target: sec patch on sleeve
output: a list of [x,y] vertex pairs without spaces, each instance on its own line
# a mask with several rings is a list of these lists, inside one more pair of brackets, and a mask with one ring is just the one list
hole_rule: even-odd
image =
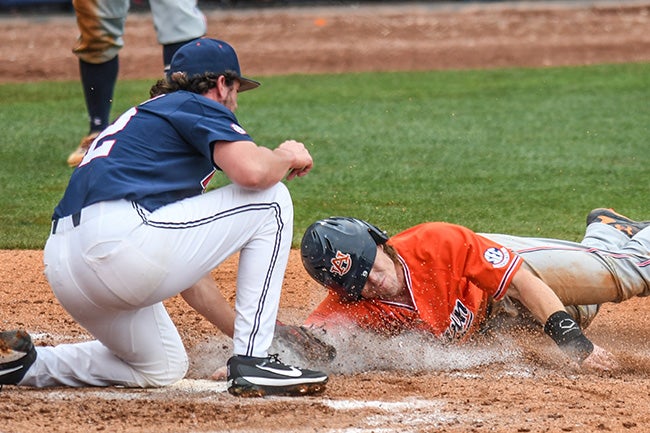
[[510,261],[510,254],[505,247],[499,248],[491,247],[486,249],[483,255],[486,261],[492,264],[496,269],[505,267]]

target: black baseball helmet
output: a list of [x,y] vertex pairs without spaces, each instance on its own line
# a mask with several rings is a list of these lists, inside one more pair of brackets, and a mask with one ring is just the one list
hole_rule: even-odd
[[303,236],[301,244],[301,253],[303,265],[311,277],[323,285],[337,292],[342,299],[348,301],[357,301],[361,299],[361,292],[366,282],[376,257],[377,245],[385,244],[388,239],[387,234],[375,226],[365,221],[349,217],[331,217],[316,222],[309,226]]

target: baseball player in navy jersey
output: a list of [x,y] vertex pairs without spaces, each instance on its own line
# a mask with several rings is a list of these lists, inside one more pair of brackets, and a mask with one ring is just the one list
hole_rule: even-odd
[[[71,167],[77,166],[94,138],[108,125],[114,90],[118,75],[119,65],[119,52],[124,44],[123,36],[125,24],[131,1],[127,0],[73,0],[79,34],[73,53],[78,57],[80,76],[89,119],[89,132],[82,139],[77,149],[70,154],[67,161]],[[175,51],[181,46],[190,41],[206,34],[206,18],[198,8],[196,0],[149,0],[150,7],[158,42],[162,45],[163,63],[167,69]]]
[[[233,338],[233,355],[228,361],[228,391],[234,395],[257,396],[268,394],[301,395],[322,392],[328,379],[327,374],[286,365],[268,352],[273,336],[282,284],[292,239],[293,211],[290,195],[281,180],[305,175],[312,169],[312,158],[303,144],[289,139],[273,150],[257,145],[235,117],[239,92],[256,88],[260,84],[242,76],[235,51],[225,42],[212,39],[199,39],[182,47],[172,59],[169,75],[151,88],[152,98],[125,112],[95,139],[70,180],[69,185],[54,212],[51,233],[44,250],[45,274],[58,300],[73,318],[95,337],[95,341],[29,349],[29,336],[20,331],[2,335],[27,354],[16,374],[0,375],[0,383],[37,387],[58,386],[103,386],[154,387],[168,385],[184,377],[188,367],[187,355],[179,335],[162,302],[180,293],[189,305]],[[208,273],[234,253],[240,253],[234,316]],[[228,185],[205,193],[206,186],[217,170],[233,181]]]

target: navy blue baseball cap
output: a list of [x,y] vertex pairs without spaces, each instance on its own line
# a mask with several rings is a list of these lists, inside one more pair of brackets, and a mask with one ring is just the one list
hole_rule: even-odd
[[253,89],[258,87],[260,83],[242,76],[237,56],[233,47],[224,41],[207,38],[200,38],[181,46],[174,55],[171,61],[168,76],[176,72],[185,72],[187,76],[191,76],[208,72],[219,74],[223,74],[227,71],[231,71],[237,74],[240,82],[239,92]]

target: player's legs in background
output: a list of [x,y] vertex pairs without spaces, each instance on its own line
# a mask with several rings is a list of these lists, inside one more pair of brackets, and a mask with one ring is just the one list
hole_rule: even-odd
[[93,139],[109,124],[114,90],[118,75],[119,67],[118,51],[124,46],[122,37],[126,18],[130,4],[128,0],[73,0],[79,33],[79,37],[76,45],[73,49],[74,54],[79,58],[79,70],[89,121],[89,127],[88,134],[83,137],[76,150],[69,155],[67,162],[72,167],[77,166],[80,162]]
[[150,0],[149,2],[158,41],[163,47],[163,59],[164,69],[167,70],[174,54],[181,46],[190,41],[203,36],[206,34],[207,26],[205,17],[198,7],[196,0]]

